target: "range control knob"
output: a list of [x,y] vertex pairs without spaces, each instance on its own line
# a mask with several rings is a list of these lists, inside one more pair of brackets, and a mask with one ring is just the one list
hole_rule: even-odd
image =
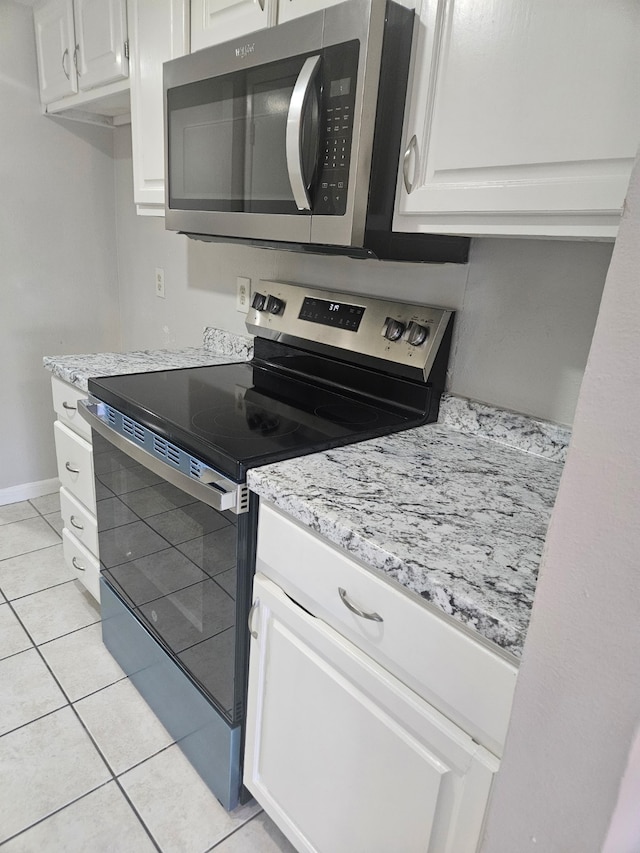
[[429,334],[429,328],[413,321],[408,324],[406,331],[405,338],[410,345],[415,346],[421,345],[427,338]]
[[405,325],[401,322],[390,317],[386,317],[382,331],[382,335],[390,341],[396,341],[401,338],[405,330]]
[[258,292],[256,292],[253,297],[252,303],[252,307],[258,311],[263,311],[265,308],[266,296]]
[[268,312],[275,315],[281,314],[284,309],[285,304],[284,301],[276,297],[269,295],[266,300],[266,304],[265,307]]

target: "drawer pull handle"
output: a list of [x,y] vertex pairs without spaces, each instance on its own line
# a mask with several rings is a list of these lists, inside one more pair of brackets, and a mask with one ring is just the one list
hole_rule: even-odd
[[77,407],[69,404],[65,401],[63,401],[62,404],[63,408],[68,411],[77,411]]
[[383,618],[376,612],[367,612],[363,611],[353,604],[349,599],[346,590],[342,588],[338,588],[339,596],[346,607],[351,611],[362,618],[381,623],[383,622]]
[[405,152],[403,159],[403,179],[406,192],[409,194],[413,191],[416,171],[416,165],[414,162],[414,172],[412,180],[409,180],[409,170],[412,157],[411,155],[417,153],[417,136],[414,134],[411,139]]
[[79,530],[84,530],[84,526],[76,522],[75,517],[76,516],[72,515],[70,517],[70,522],[73,527]]
[[259,599],[256,599],[251,608],[248,617],[248,626],[250,634],[254,639],[258,639],[258,633],[252,627],[252,623],[254,611],[256,610],[260,603]]
[[74,568],[78,570],[83,572],[86,571],[86,568],[78,564],[77,560],[75,556],[73,556],[72,559],[72,564]]
[[76,468],[73,467],[69,462],[65,462],[65,467],[67,471],[71,473],[78,474],[80,473],[80,469]]

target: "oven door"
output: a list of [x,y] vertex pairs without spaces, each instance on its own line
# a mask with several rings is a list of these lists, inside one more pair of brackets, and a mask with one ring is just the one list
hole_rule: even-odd
[[188,491],[173,484],[181,482],[170,465],[159,460],[100,422],[98,432],[94,418],[92,432],[101,576],[111,591],[231,726],[243,722],[247,656],[246,622],[255,557],[256,509],[247,502],[247,511],[237,512],[213,508],[219,504],[219,491],[196,481],[196,488]]

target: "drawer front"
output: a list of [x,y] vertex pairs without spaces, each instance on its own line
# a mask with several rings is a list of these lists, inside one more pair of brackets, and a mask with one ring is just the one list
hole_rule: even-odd
[[99,558],[97,524],[96,517],[68,491],[63,486],[60,490],[60,497],[61,511],[64,527],[68,529],[79,542],[87,547],[90,552],[97,558]]
[[77,388],[65,382],[54,376],[52,380],[52,386],[53,404],[58,420],[83,437],[91,443],[91,430],[89,425],[81,416],[77,408],[77,400],[88,398],[88,392]]
[[[365,569],[338,549],[309,530],[261,501],[258,541],[257,569],[282,587],[284,591],[315,615],[324,620],[496,755],[501,756],[507,729],[518,668],[473,638],[464,630],[417,601],[373,570]],[[377,613],[383,621],[375,621],[356,615],[342,600],[339,589],[353,607],[370,614]]]
[[58,473],[61,485],[75,496],[95,516],[96,504],[91,444],[60,422],[55,422],[54,429]]
[[91,595],[99,602],[100,598],[99,575],[99,562],[88,550],[85,546],[81,544],[70,531],[63,527],[63,551],[66,564],[76,578],[80,580]]

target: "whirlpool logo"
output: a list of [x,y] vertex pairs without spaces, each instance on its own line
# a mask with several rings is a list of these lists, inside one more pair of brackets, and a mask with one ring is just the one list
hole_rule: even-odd
[[245,58],[251,54],[255,52],[255,43],[248,43],[240,47],[235,47],[235,53],[236,57],[241,58]]

